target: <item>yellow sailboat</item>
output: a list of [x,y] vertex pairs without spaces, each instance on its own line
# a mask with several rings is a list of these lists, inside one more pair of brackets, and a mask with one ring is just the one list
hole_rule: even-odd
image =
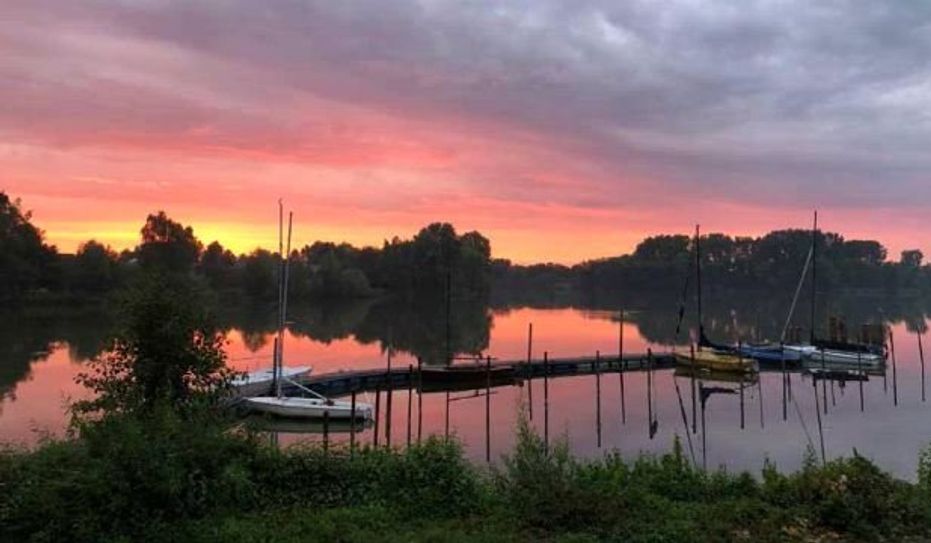
[[699,350],[694,353],[694,358],[691,353],[675,353],[675,357],[679,367],[688,370],[705,370],[713,372],[744,373],[753,373],[756,369],[754,361],[751,359],[728,353],[720,353],[708,350]]

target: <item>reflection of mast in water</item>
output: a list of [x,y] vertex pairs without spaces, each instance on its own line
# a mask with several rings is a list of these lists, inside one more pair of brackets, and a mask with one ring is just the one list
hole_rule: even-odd
[[[703,382],[699,382],[699,393],[701,409],[702,450],[703,463],[702,464],[704,470],[707,470],[707,446],[706,415],[706,403],[713,394],[736,394],[737,392],[733,389],[728,387],[710,386],[705,386]],[[743,377],[741,376],[741,384]]]

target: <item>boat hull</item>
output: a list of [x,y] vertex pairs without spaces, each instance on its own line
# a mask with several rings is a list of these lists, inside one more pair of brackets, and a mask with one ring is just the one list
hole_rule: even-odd
[[[273,370],[269,368],[259,370],[250,372],[233,380],[230,384],[236,392],[242,396],[256,396],[270,393],[273,382]],[[294,366],[282,368],[281,373],[284,378],[290,379],[294,380],[308,375],[312,370],[312,366]]]
[[699,351],[694,353],[694,357],[690,354],[680,353],[676,353],[675,357],[678,365],[683,367],[709,370],[717,372],[750,373],[756,370],[756,365],[752,359],[731,354],[719,353],[711,351]]
[[284,418],[303,419],[318,419],[327,418],[336,420],[347,419],[370,419],[373,411],[371,405],[358,402],[354,412],[350,402],[325,400],[317,398],[285,397],[253,397],[244,399],[243,405],[252,411]]

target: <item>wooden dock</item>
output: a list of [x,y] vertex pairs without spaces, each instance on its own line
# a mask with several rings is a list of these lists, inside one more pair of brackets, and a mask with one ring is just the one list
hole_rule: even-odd
[[[477,370],[463,375],[459,387],[454,381],[441,387],[436,385],[424,386],[418,368],[405,366],[398,367],[340,371],[322,374],[312,374],[303,378],[299,382],[303,386],[327,396],[341,396],[356,392],[416,389],[422,389],[424,393],[477,388],[474,385],[477,376],[481,381],[482,370],[487,363],[476,358],[476,362],[460,364],[474,366]],[[486,366],[493,369],[508,368],[513,370],[512,378],[505,380],[498,378],[489,379],[491,387],[504,386],[531,379],[555,378],[600,373],[638,372],[650,369],[667,369],[675,367],[674,355],[663,353],[650,356],[646,354],[628,355],[619,360],[617,356],[556,358],[545,360],[534,360],[530,362],[513,360],[493,360]],[[298,393],[298,388],[286,384],[283,388],[287,394]]]

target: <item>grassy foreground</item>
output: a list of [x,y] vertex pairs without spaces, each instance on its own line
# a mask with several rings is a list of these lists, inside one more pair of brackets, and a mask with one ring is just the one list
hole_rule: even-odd
[[747,474],[705,473],[692,467],[677,445],[671,454],[628,461],[612,454],[595,461],[576,461],[562,445],[546,453],[540,438],[522,424],[517,448],[494,470],[479,469],[467,463],[457,443],[433,439],[406,451],[293,448],[279,451],[247,432],[230,432],[226,427],[206,419],[184,421],[167,411],[145,417],[115,416],[83,429],[71,439],[46,443],[34,451],[8,450],[0,454],[0,541],[366,541],[837,541],[921,541],[931,538],[931,497],[927,457],[923,456],[917,485],[894,479],[862,457],[831,461],[825,467],[809,461],[800,472],[785,476],[768,467],[759,480]]

